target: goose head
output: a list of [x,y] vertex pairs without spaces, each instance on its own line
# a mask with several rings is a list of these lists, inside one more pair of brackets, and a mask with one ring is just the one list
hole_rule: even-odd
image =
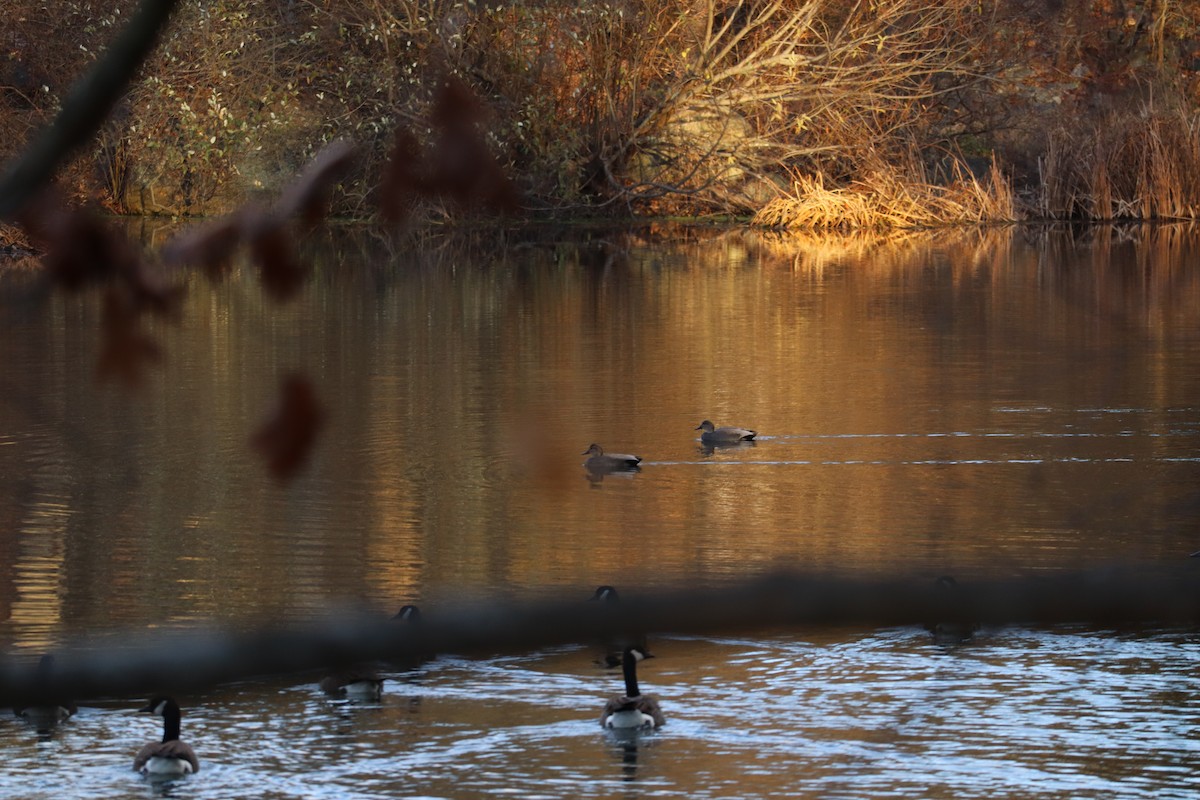
[[411,623],[416,623],[420,621],[421,617],[419,608],[415,605],[403,605],[392,619],[397,621],[401,621]]
[[612,585],[602,585],[597,587],[593,595],[590,600],[594,601],[615,602],[619,600],[619,596],[617,591]]

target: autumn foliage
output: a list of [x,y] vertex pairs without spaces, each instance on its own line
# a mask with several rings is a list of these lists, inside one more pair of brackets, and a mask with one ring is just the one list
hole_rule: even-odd
[[326,412],[319,402],[311,380],[301,374],[290,374],[284,378],[281,386],[279,406],[275,412],[252,437],[252,443],[264,457],[271,473],[279,479],[291,479],[307,463],[318,435],[325,424]]
[[[513,209],[515,195],[494,195],[504,185],[462,166],[482,162],[462,146],[482,148],[517,181],[523,214],[751,214],[807,182],[837,191],[878,180],[880,163],[894,167],[882,182],[943,181],[950,160],[982,177],[995,159],[1018,189],[1041,191],[1043,157],[1066,141],[1056,127],[1082,140],[1065,146],[1086,153],[1117,118],[1124,127],[1147,115],[1188,120],[1193,112],[1200,8],[1191,4],[1120,4],[1102,0],[1065,4],[908,0],[772,0],[762,3],[715,0],[485,3],[354,0],[296,4],[184,0],[168,32],[115,115],[60,180],[64,192],[124,213],[219,216],[255,199],[276,198],[300,171],[334,141],[355,142],[357,156],[327,188],[332,214],[436,219],[461,213],[463,198],[492,195],[488,204]],[[0,156],[12,154],[54,113],[72,82],[128,16],[132,0],[14,0],[0,39]],[[480,100],[469,119],[438,117],[448,75]],[[406,207],[375,196],[383,170],[410,190]],[[1061,216],[1103,204],[1103,185],[1097,184],[1098,204],[1031,202],[1026,207]],[[437,174],[444,192],[426,192],[427,171]],[[469,127],[484,132],[479,139],[455,137]],[[908,168],[914,153],[924,160],[919,171]],[[1108,204],[1129,212],[1137,203]]]

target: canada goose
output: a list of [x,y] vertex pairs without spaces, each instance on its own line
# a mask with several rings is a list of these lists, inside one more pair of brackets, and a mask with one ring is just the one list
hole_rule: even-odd
[[[77,706],[72,700],[61,697],[48,697],[37,691],[29,697],[29,704],[19,703],[13,707],[14,714],[24,719],[40,733],[48,733],[60,722],[68,718],[77,712]],[[43,683],[49,680],[53,667],[54,659],[52,654],[44,654],[39,660],[35,675],[35,682]]]
[[[393,622],[414,626],[421,625],[422,617],[419,607],[415,605],[405,605],[391,618]],[[390,666],[401,670],[410,671],[416,669],[426,662],[432,659],[432,655],[424,654],[400,657],[389,661]]]
[[330,696],[347,698],[359,701],[379,701],[382,696],[383,679],[379,672],[369,667],[358,667],[332,673],[324,677],[319,683],[319,688]]
[[601,585],[596,588],[590,601],[616,602],[620,600],[619,595],[615,587],[608,585]]
[[181,775],[199,772],[199,763],[195,753],[191,747],[180,739],[180,729],[181,711],[176,702],[170,697],[156,696],[143,708],[138,711],[163,716],[163,736],[161,742],[151,742],[142,747],[134,761],[133,768],[145,774],[162,776]]
[[661,727],[666,721],[656,698],[641,694],[637,683],[636,670],[636,663],[648,656],[635,647],[626,647],[623,653],[623,673],[625,685],[625,695],[614,697],[607,702],[601,717],[601,725],[606,728],[628,730]]
[[929,622],[924,626],[933,636],[935,642],[941,644],[953,644],[963,642],[971,638],[979,627],[978,623],[961,620],[963,600],[963,591],[953,576],[940,576],[933,582],[934,602],[948,618]]
[[639,465],[642,459],[638,456],[629,454],[606,454],[600,445],[593,443],[583,454],[589,456],[584,463],[585,468],[594,473],[601,473],[617,471],[632,471],[640,469]]
[[[644,657],[653,657],[648,648],[644,636],[639,636],[634,641],[624,640],[615,640],[608,643],[606,651],[596,658],[596,663],[607,668],[621,667],[623,663],[623,651],[625,647],[633,647],[640,651]],[[589,601],[598,601],[604,603],[614,603],[619,602],[620,597],[615,587],[608,585],[602,585],[597,587]]]
[[[327,675],[319,682],[319,688],[327,694],[336,697],[343,697],[358,701],[377,701],[381,699],[384,680],[375,668],[365,665],[359,665]],[[419,608],[414,605],[404,605],[390,620],[410,624],[418,624],[421,617]],[[417,663],[404,665],[411,668]]]
[[694,430],[702,430],[701,441],[706,444],[734,444],[745,441],[752,441],[757,435],[755,431],[733,426],[715,427],[711,420],[705,420]]
[[403,605],[400,610],[392,618],[391,620],[407,622],[413,624],[418,623],[421,618],[420,610],[417,605]]

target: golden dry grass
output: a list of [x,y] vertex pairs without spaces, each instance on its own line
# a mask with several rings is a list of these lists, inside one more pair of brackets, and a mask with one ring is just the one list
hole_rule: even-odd
[[792,191],[767,203],[754,217],[753,224],[776,229],[846,230],[851,229],[908,229],[940,226],[1015,221],[1018,217],[1011,183],[994,161],[987,175],[981,179],[976,178],[957,160],[953,160],[950,179],[945,185],[930,182],[919,169],[910,166],[906,170],[877,166],[846,186],[827,186],[822,175],[794,175]]
[[40,270],[42,263],[41,259],[34,251],[28,238],[20,228],[0,222],[0,270],[8,272]]
[[13,225],[0,222],[0,246],[16,245],[18,247],[25,249],[32,249],[28,238],[21,229]]

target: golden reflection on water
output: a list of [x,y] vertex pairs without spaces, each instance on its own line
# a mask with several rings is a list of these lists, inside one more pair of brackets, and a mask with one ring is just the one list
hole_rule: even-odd
[[[12,322],[0,423],[0,513],[10,532],[0,590],[9,635],[22,646],[43,647],[62,629],[318,614],[332,603],[370,603],[384,611],[478,592],[668,582],[717,579],[785,565],[880,573],[1048,569],[1119,559],[1164,559],[1197,549],[1191,517],[1200,420],[1195,364],[1200,351],[1197,239],[1176,229],[1124,232],[1100,228],[1086,239],[1024,229],[879,240],[794,240],[762,235],[695,231],[669,244],[620,233],[573,242],[531,240],[508,248],[462,246],[390,255],[360,241],[335,237],[318,249],[315,277],[300,299],[281,306],[266,300],[248,270],[214,286],[192,276],[181,325],[158,329],[168,360],[143,393],[132,396],[93,383],[97,298],[57,295],[45,309]],[[271,405],[279,376],[297,368],[313,377],[332,420],[308,473],[288,487],[271,481],[246,444]],[[591,442],[645,458],[640,473],[588,481],[580,454]],[[703,451],[694,428],[705,418],[760,430],[756,446]]]
[[21,529],[19,552],[11,567],[15,596],[8,611],[8,617],[13,625],[27,631],[21,646],[29,648],[44,649],[53,642],[53,630],[61,621],[63,598],[62,573],[66,553],[64,544],[67,519],[71,510],[64,502],[36,502],[29,511],[25,526]]

